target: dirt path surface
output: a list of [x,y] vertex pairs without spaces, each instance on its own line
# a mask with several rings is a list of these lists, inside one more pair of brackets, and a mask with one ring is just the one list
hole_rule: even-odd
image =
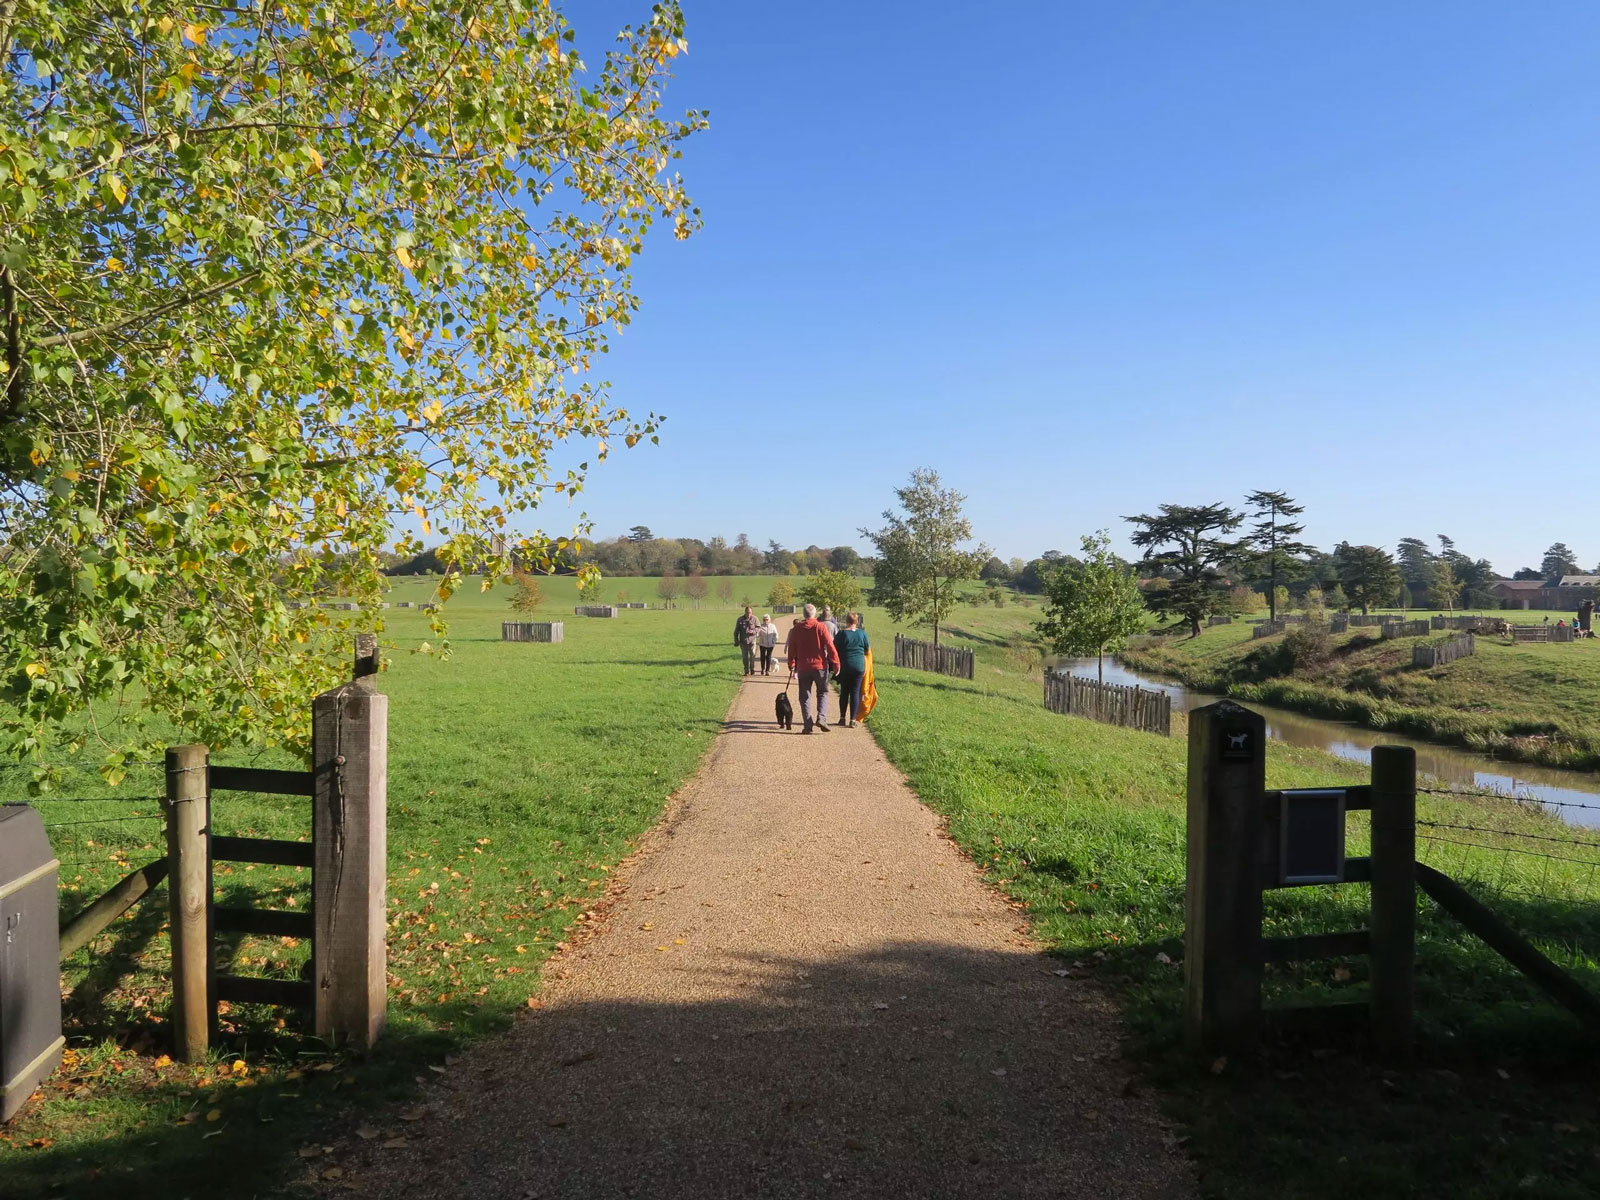
[[384,1149],[387,1135],[351,1148],[341,1193],[398,1198],[731,1197],[1185,1197],[1194,1193],[1190,1174],[1147,1098],[1136,1092],[1118,1061],[1114,1013],[1097,990],[1038,953],[1016,911],[984,884],[863,729],[781,734],[772,719],[782,675],[746,681],[701,772],[621,876],[601,932],[550,965],[541,1009],[459,1059],[430,1091],[426,1119],[395,1126],[408,1144]]

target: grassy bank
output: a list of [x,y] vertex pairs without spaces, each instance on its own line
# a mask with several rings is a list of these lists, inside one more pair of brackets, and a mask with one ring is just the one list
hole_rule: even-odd
[[1236,624],[1207,629],[1197,638],[1174,636],[1146,639],[1121,656],[1132,668],[1178,679],[1188,686],[1480,751],[1502,759],[1589,770],[1600,769],[1600,639],[1558,644],[1534,643],[1509,644],[1491,637],[1476,638],[1477,654],[1438,668],[1413,668],[1412,649],[1420,638],[1379,639],[1375,630],[1354,630],[1330,637],[1326,655],[1299,660],[1285,645],[1293,633],[1251,641],[1249,625]]
[[[1418,971],[1419,1068],[1394,1075],[1375,1069],[1360,1034],[1333,1030],[1270,1041],[1261,1055],[1241,1062],[1193,1064],[1179,1046],[1184,875],[1184,742],[1114,729],[1042,711],[1035,676],[1018,670],[992,618],[977,612],[958,624],[980,657],[973,683],[886,668],[871,730],[922,797],[947,817],[951,834],[1008,894],[1027,905],[1036,932],[1064,958],[1101,978],[1123,1002],[1137,1057],[1186,1133],[1208,1197],[1344,1197],[1364,1189],[1373,1195],[1592,1197],[1600,1114],[1591,1084],[1597,1056],[1569,1016],[1551,1007],[1509,967],[1425,902],[1420,911]],[[1600,920],[1595,869],[1561,861],[1423,841],[1423,859],[1471,885],[1560,960],[1599,986]],[[1288,934],[1359,928],[1368,902],[1364,885],[1271,892],[1266,932]],[[1364,958],[1268,969],[1267,1000],[1273,1005],[1362,998]],[[1426,820],[1568,837],[1559,823],[1504,802],[1424,796],[1419,808]],[[1361,779],[1360,769],[1321,753],[1273,745],[1269,754],[1269,786],[1339,783]],[[1351,853],[1360,853],[1363,829],[1353,817]]]
[[[730,610],[636,612],[612,621],[573,618],[570,580],[548,583],[545,618],[566,616],[566,641],[560,645],[502,644],[498,622],[508,616],[505,593],[462,592],[451,604],[453,658],[446,660],[405,652],[428,636],[421,613],[392,608],[384,615],[397,650],[379,685],[390,697],[390,1031],[366,1062],[334,1055],[301,1033],[299,1018],[287,1011],[237,1006],[222,1016],[222,1043],[213,1061],[196,1068],[167,1060],[165,888],[65,964],[69,1061],[35,1105],[0,1133],[0,1195],[80,1195],[114,1187],[122,1196],[255,1194],[315,1168],[319,1131],[350,1104],[403,1096],[415,1076],[447,1067],[452,1049],[506,1023],[538,990],[540,975],[602,891],[608,874],[704,754],[738,683]],[[56,797],[39,802],[63,866],[63,910],[70,912],[134,867],[161,855],[160,768],[144,766],[113,792],[89,772],[70,773]],[[218,832],[295,838],[307,835],[310,815],[304,800],[221,793],[213,816]],[[218,864],[218,897],[302,909],[310,897],[304,871]],[[292,939],[244,938],[219,947],[220,966],[243,974],[298,976],[308,949]],[[430,581],[399,581],[391,598],[423,600]],[[6,788],[6,799],[25,799],[19,775]]]

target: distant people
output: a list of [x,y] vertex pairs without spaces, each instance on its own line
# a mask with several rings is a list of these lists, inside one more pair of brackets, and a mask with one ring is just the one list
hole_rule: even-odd
[[759,631],[758,640],[760,655],[760,672],[764,677],[772,673],[775,649],[778,639],[779,631],[773,620],[771,615],[764,615]]
[[[814,728],[823,732],[830,731],[827,723],[828,679],[830,670],[836,673],[841,663],[828,626],[816,619],[816,605],[808,603],[803,608],[803,619],[797,621],[790,633],[787,645],[787,661],[790,670],[798,675],[802,723],[802,733],[811,734]],[[811,707],[813,689],[816,703],[815,719]]]
[[839,726],[854,728],[861,713],[863,680],[866,670],[868,652],[870,645],[867,635],[860,627],[861,621],[859,612],[846,613],[844,629],[835,637],[835,646],[839,656],[840,665],[838,675],[840,703]]
[[734,641],[741,648],[744,676],[753,675],[755,671],[756,649],[760,631],[760,623],[754,615],[752,607],[747,605],[742,615],[737,619],[734,634]]
[[837,638],[839,631],[839,625],[828,606],[823,606],[817,618],[823,623],[827,625],[831,636]]

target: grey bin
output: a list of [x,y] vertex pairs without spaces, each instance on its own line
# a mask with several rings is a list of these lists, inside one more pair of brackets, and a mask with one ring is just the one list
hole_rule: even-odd
[[0,964],[0,1121],[8,1120],[21,1108],[40,1082],[56,1070],[62,1053],[58,909],[58,862],[51,848],[40,815],[29,807],[0,805]]

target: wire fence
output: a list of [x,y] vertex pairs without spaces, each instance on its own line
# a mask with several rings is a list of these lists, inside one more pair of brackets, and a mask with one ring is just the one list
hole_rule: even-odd
[[[1590,906],[1600,903],[1600,832],[1558,824],[1565,810],[1600,810],[1600,803],[1547,800],[1529,793],[1485,788],[1473,789],[1424,787],[1417,790],[1423,794],[1468,802],[1503,801],[1513,806],[1482,819],[1472,816],[1419,817],[1417,821],[1418,858],[1448,873],[1507,895]],[[1531,821],[1526,827],[1518,824],[1522,818]]]

